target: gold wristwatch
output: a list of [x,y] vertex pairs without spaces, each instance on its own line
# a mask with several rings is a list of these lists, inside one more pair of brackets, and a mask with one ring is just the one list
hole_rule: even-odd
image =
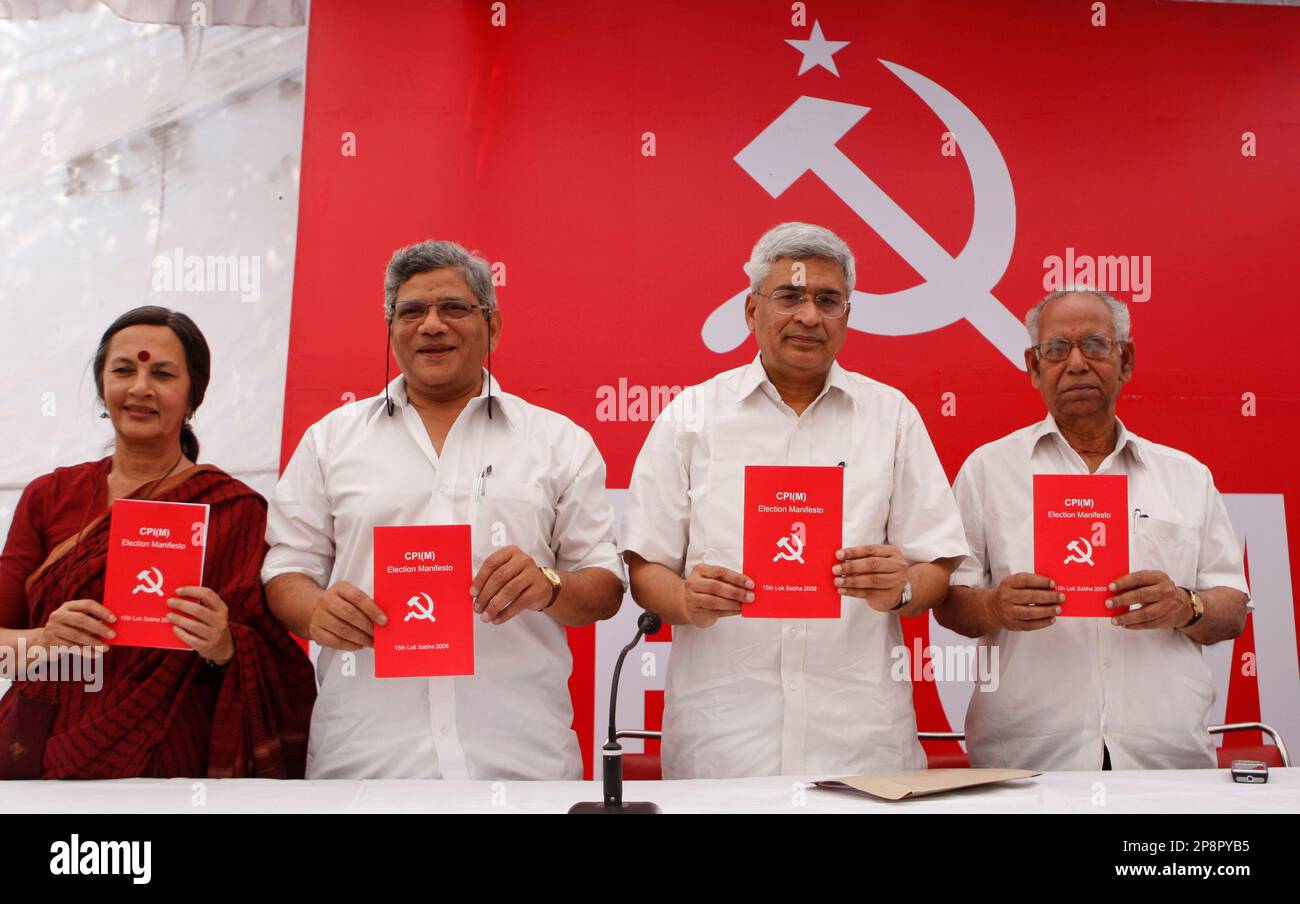
[[561,579],[559,573],[552,568],[539,566],[539,570],[550,584],[552,588],[552,592],[550,600],[540,611],[544,611],[552,606],[558,598],[561,588]]
[[1193,610],[1193,616],[1189,621],[1180,627],[1180,630],[1193,626],[1203,617],[1205,610],[1204,605],[1198,593],[1194,590],[1183,588],[1188,594]]

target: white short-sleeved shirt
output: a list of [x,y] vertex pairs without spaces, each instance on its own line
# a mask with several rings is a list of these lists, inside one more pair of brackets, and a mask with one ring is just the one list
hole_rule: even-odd
[[[799,416],[781,400],[758,357],[753,362],[681,392],[655,422],[634,467],[619,547],[685,576],[700,562],[742,570],[743,475],[745,465],[845,466],[843,545],[895,544],[911,564],[965,555],[967,548],[950,487],[917,410],[899,391],[833,364],[820,396]],[[891,651],[904,643],[898,616],[874,611],[860,598],[844,597],[841,619],[776,620],[724,617],[707,629],[675,625],[667,676],[662,762],[665,778],[713,778],[791,774],[854,773],[924,768],[926,760],[917,739],[911,684],[890,678]]]
[[[1213,768],[1217,763],[1206,725],[1214,697],[1211,672],[1198,643],[1177,630],[1133,630],[1111,625],[1106,618],[1058,618],[1053,626],[1029,632],[995,631],[979,643],[998,647],[998,682],[995,690],[974,689],[965,725],[971,765],[1049,770],[1095,770],[1102,767],[1104,742],[1114,768]],[[1185,453],[1135,436],[1119,423],[1116,447],[1094,473],[1128,475],[1131,535],[1130,571],[1161,570],[1177,585],[1196,590],[1224,585],[1247,593],[1242,552],[1208,468]],[[963,466],[954,485],[971,552],[951,577],[952,585],[993,588],[1011,573],[1034,572],[1032,474],[1088,474],[1087,465],[1067,443],[1050,414],[1045,420],[975,450]]]
[[[373,528],[378,525],[471,524],[474,572],[497,547],[516,545],[542,565],[568,571],[597,566],[625,579],[613,538],[613,513],[605,492],[605,465],[590,435],[565,417],[503,392],[485,375],[483,395],[471,400],[455,421],[438,455],[417,411],[407,403],[403,376],[388,386],[395,410],[387,417],[382,395],[341,406],[308,429],[280,479],[269,507],[264,582],[291,571],[305,574],[324,587],[343,580],[373,594]],[[312,718],[307,765],[307,778],[579,779],[582,769],[567,682],[573,665],[564,628],[544,612],[527,611],[496,627],[474,619],[475,675],[434,678],[375,678],[372,648],[351,654],[323,648],[317,666],[320,688]],[[492,385],[493,417],[488,419],[486,388]]]

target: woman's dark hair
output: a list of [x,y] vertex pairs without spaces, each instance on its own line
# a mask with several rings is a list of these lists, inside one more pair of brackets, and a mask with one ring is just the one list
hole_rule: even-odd
[[[100,401],[104,398],[103,369],[112,337],[124,329],[138,325],[168,326],[177,337],[183,347],[190,381],[189,402],[191,412],[196,411],[203,401],[209,381],[211,361],[209,348],[201,331],[188,315],[158,306],[142,306],[129,311],[118,317],[104,333],[94,357],[93,365],[95,382]],[[197,463],[199,452],[199,442],[187,419],[181,428],[180,441],[182,451],[189,460]]]

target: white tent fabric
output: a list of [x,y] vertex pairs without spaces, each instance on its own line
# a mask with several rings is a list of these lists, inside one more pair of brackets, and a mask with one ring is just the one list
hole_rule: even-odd
[[[0,228],[6,247],[0,262],[0,356],[7,364],[0,401],[0,543],[7,534],[17,500],[27,481],[60,465],[101,458],[113,439],[109,422],[100,419],[89,364],[99,336],[116,315],[141,304],[159,304],[189,313],[203,330],[214,353],[209,393],[195,420],[204,461],[215,463],[266,494],[277,477],[297,216],[307,28],[186,27],[133,24],[95,3],[85,10],[24,22],[0,22],[0,80]],[[177,257],[202,264],[198,280],[165,280]],[[227,274],[245,276],[244,290],[224,279]]]
[[[306,24],[306,0],[100,0],[103,4],[123,19],[143,23],[203,26],[226,25],[293,27]],[[95,0],[0,0],[0,19],[20,20],[46,18],[66,12],[84,12],[96,5]]]

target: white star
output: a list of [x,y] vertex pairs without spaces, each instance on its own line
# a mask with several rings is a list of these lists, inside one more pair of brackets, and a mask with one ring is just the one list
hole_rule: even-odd
[[815,66],[821,66],[838,77],[838,73],[832,55],[847,46],[851,42],[843,41],[829,41],[824,38],[819,21],[815,20],[809,40],[786,39],[786,42],[800,51],[803,55],[798,75],[801,75]]

